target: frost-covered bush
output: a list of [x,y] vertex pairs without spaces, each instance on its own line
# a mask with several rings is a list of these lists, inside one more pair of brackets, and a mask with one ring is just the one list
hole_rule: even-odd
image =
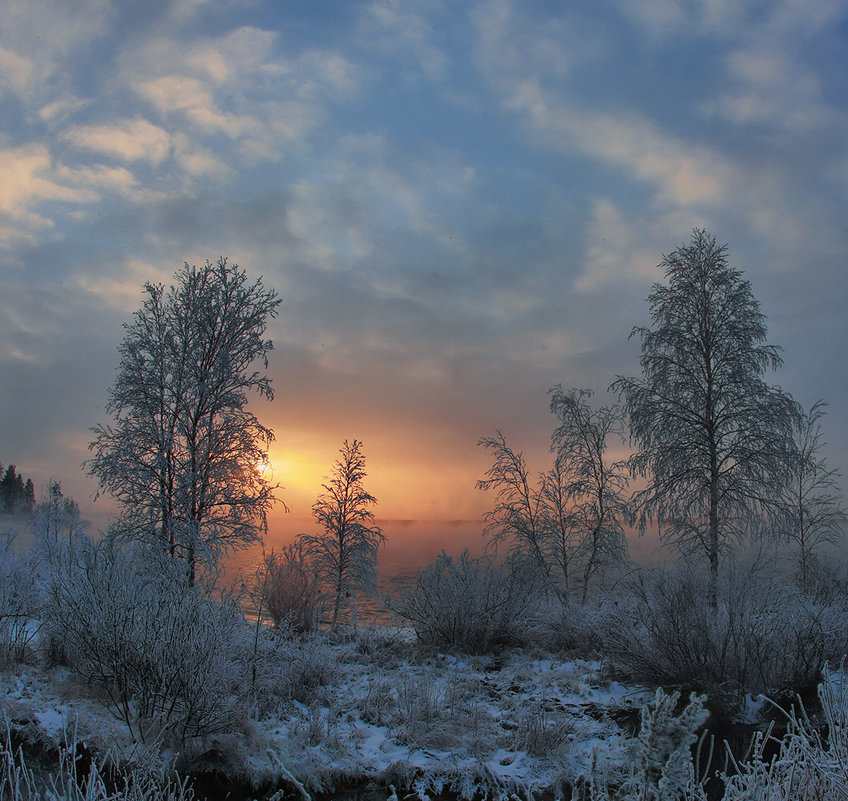
[[310,704],[321,699],[321,688],[333,683],[339,676],[339,667],[336,654],[322,633],[314,633],[300,637],[285,637],[279,631],[267,628],[262,630],[256,644],[254,665],[255,669],[252,690],[252,715],[261,718],[272,713],[279,713],[281,707],[290,701]]
[[831,558],[825,559],[813,554],[807,558],[805,579],[802,583],[800,572],[796,575],[796,582],[805,596],[819,603],[830,606],[836,606],[848,603],[848,565],[845,561]]
[[708,601],[708,578],[692,572],[671,573],[663,571],[639,573],[629,585],[630,597],[619,606],[619,614],[604,619],[604,654],[614,669],[644,683],[673,684],[705,690],[716,700],[739,701],[744,693],[796,691],[814,686],[825,660],[839,658],[846,648],[845,609],[841,606],[823,605],[801,595],[791,584],[771,578],[760,578],[754,570],[727,571],[719,584],[718,604],[714,609]]
[[653,702],[642,709],[640,730],[620,773],[615,775],[599,775],[595,772],[588,780],[590,801],[707,801],[703,785],[696,772],[692,749],[709,714],[704,705],[705,697],[692,694],[687,704],[680,712],[676,712],[680,695],[676,692],[669,695],[658,688]]
[[619,613],[618,602],[610,595],[605,596],[598,594],[594,602],[580,604],[570,601],[564,603],[554,598],[540,611],[539,622],[536,628],[536,637],[541,645],[551,651],[574,653],[585,655],[595,654],[603,649],[605,632],[608,619],[616,617]]
[[[848,799],[848,682],[843,671],[835,685],[826,678],[819,686],[819,697],[822,709],[820,722],[810,719],[806,714],[793,711],[788,717],[788,728],[786,734],[778,740],[767,733],[756,738],[748,759],[740,764],[730,755],[730,771],[724,775],[725,787],[724,801],[747,801],[752,798],[767,801],[836,801]],[[777,753],[769,759],[765,753],[766,747],[777,745]]]
[[54,639],[60,641],[72,669],[104,691],[112,711],[126,723],[134,737],[143,741],[166,730],[183,738],[203,735],[229,727],[233,718],[233,690],[239,683],[239,668],[232,651],[243,621],[235,605],[205,597],[199,589],[186,587],[182,573],[171,572],[161,563],[154,570],[142,560],[107,543],[94,543],[86,537],[77,537],[74,543],[56,551],[51,564],[47,620]]
[[417,575],[416,584],[389,603],[390,608],[413,627],[421,645],[434,648],[456,648],[469,653],[483,653],[497,645],[521,641],[525,629],[537,610],[542,596],[543,585],[535,566],[521,558],[510,558],[499,565],[488,557],[472,558],[466,549],[457,559],[444,553]]
[[42,601],[37,562],[32,554],[20,554],[13,548],[13,535],[0,536],[0,611],[0,667],[21,661],[31,654],[33,642],[39,630]]
[[258,579],[269,615],[276,626],[291,629],[298,632],[311,632],[317,628],[321,619],[320,590],[317,579],[297,550],[290,548],[279,554],[273,551],[265,557],[261,566]]

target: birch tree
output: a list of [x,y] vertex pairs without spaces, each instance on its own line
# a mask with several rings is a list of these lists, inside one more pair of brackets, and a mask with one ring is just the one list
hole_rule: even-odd
[[631,464],[634,473],[647,479],[647,486],[633,496],[642,529],[651,518],[659,521],[661,535],[685,551],[698,553],[708,562],[710,601],[715,608],[720,557],[723,551],[752,528],[753,515],[778,495],[787,480],[787,458],[791,431],[799,412],[792,398],[764,381],[767,372],[782,365],[779,348],[766,343],[766,320],[748,282],[728,262],[726,245],[717,245],[714,235],[695,229],[689,242],[662,258],[667,284],[655,284],[648,300],[652,325],[632,329],[641,340],[642,378],[618,378],[613,385],[623,399],[636,449]]
[[355,613],[355,595],[360,592],[371,593],[376,589],[378,548],[386,540],[381,529],[374,524],[374,515],[370,508],[378,502],[363,486],[367,473],[362,441],[344,441],[331,473],[312,509],[313,518],[321,530],[316,534],[303,534],[297,539],[316,574],[330,589],[333,598],[332,627],[337,627],[342,603],[349,599]]
[[825,413],[825,403],[820,400],[793,423],[793,447],[788,460],[790,475],[776,503],[776,524],[779,532],[797,547],[799,583],[804,592],[809,589],[811,564],[822,545],[838,543],[844,536],[846,513],[841,503],[838,484],[840,471],[830,467],[822,451],[824,444],[820,423]]
[[[482,480],[477,481],[477,489],[495,491],[495,506],[484,516],[487,522],[484,532],[496,544],[507,543],[511,553],[525,556],[531,559],[545,576],[549,576],[551,571],[549,555],[550,545],[550,531],[545,513],[545,498],[531,477],[523,453],[515,451],[508,445],[502,431],[497,430],[494,436],[481,438],[478,445],[487,449],[492,455],[493,461]],[[551,486],[552,498],[555,488]]]
[[593,409],[588,402],[593,392],[583,389],[566,389],[559,384],[551,390],[550,408],[560,422],[553,434],[551,446],[564,477],[564,499],[569,509],[568,524],[572,532],[571,541],[580,545],[572,560],[580,563],[582,571],[582,602],[585,603],[590,580],[608,566],[627,561],[627,544],[623,524],[629,512],[626,494],[629,482],[625,460],[610,460],[608,448],[610,438],[623,438],[623,421],[620,409],[615,406],[602,406]]
[[559,422],[552,435],[553,465],[533,480],[523,455],[510,447],[501,431],[478,442],[492,454],[492,464],[477,485],[478,489],[495,492],[495,505],[486,515],[485,533],[497,544],[506,543],[510,553],[531,559],[543,577],[553,580],[563,598],[569,597],[576,586],[582,585],[582,603],[586,600],[591,581],[606,567],[627,561],[627,546],[622,524],[627,512],[626,491],[628,480],[623,462],[610,462],[607,450],[609,438],[621,434],[621,412],[615,407],[591,408],[589,390],[566,390],[558,385],[551,390],[551,409]]
[[211,570],[227,549],[243,547],[259,538],[275,492],[258,466],[267,461],[267,449],[274,436],[247,408],[248,392],[272,400],[271,380],[256,365],[267,368],[272,343],[264,337],[268,319],[275,316],[279,302],[275,292],[264,288],[261,278],[251,283],[239,267],[222,258],[199,268],[185,264],[168,290],[161,284],[145,284],[145,301],[125,328],[117,377],[110,390],[106,409],[114,422],[94,427],[87,470],[99,480],[100,490],[112,494],[122,505],[118,532],[169,558],[185,560],[188,585],[194,584],[200,566]]

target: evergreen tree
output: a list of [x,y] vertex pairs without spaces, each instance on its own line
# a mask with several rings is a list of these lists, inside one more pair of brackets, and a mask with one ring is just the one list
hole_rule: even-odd
[[4,511],[10,514],[15,513],[18,501],[17,493],[18,483],[18,477],[15,465],[10,464],[7,468],[0,483],[0,496]]
[[32,514],[34,511],[36,503],[34,485],[31,478],[28,478],[24,488],[24,509],[27,514]]

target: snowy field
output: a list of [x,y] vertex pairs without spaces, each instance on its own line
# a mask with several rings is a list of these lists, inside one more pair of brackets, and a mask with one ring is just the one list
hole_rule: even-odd
[[[537,793],[569,784],[599,769],[614,774],[624,760],[638,726],[640,707],[654,692],[610,681],[597,662],[578,660],[561,661],[540,653],[512,649],[495,656],[419,655],[405,631],[370,628],[346,643],[331,644],[322,636],[291,644],[291,664],[300,668],[286,673],[290,686],[266,699],[266,708],[256,708],[240,734],[220,734],[209,738],[192,758],[201,766],[212,760],[256,787],[293,777],[311,793],[355,782],[416,789],[423,798],[446,790],[468,798],[481,788]],[[68,731],[100,753],[112,752],[131,757],[137,749],[127,731],[65,668],[48,671],[27,667],[2,676],[2,712],[25,739],[59,746]],[[165,748],[165,759],[177,756]]]
[[[708,714],[698,700],[687,705],[652,688],[623,685],[611,679],[598,661],[558,658],[534,649],[508,649],[481,657],[421,653],[405,630],[371,627],[334,644],[324,634],[288,641],[279,671],[271,680],[273,691],[256,693],[253,708],[227,730],[190,743],[154,738],[145,744],[134,742],[128,729],[106,710],[106,700],[65,668],[16,667],[0,677],[0,708],[15,742],[27,744],[29,751],[48,755],[70,739],[101,757],[124,764],[190,769],[195,775],[214,770],[245,798],[297,797],[334,796],[343,791],[370,792],[372,797],[461,798],[707,799],[696,779],[691,753]],[[726,798],[842,798],[846,795],[748,795],[744,792]],[[844,693],[837,673],[831,675],[844,726]],[[829,749],[829,764],[844,769]],[[808,750],[813,749],[809,733],[802,740]],[[726,766],[723,755],[712,768]],[[225,797],[207,790],[206,798]]]

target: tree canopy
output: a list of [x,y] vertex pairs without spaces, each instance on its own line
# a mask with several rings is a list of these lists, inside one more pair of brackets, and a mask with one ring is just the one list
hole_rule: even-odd
[[267,449],[274,436],[246,407],[249,391],[272,400],[271,380],[255,366],[265,366],[272,343],[264,335],[268,319],[276,315],[279,302],[275,292],[264,287],[261,278],[251,283],[242,269],[222,258],[199,268],[187,264],[175,274],[175,282],[167,291],[162,284],[145,284],[146,301],[125,326],[117,378],[110,390],[106,409],[114,423],[95,427],[88,470],[122,505],[119,533],[145,544],[160,554],[186,560],[188,581],[193,584],[198,566],[213,567],[223,551],[258,540],[275,493],[259,466],[267,461]]
[[718,245],[714,236],[696,228],[689,241],[661,259],[667,284],[655,284],[648,300],[652,325],[632,330],[641,340],[642,378],[618,378],[613,386],[623,400],[636,450],[631,462],[633,472],[647,479],[647,485],[634,496],[642,527],[651,517],[660,521],[661,533],[685,551],[703,554],[709,565],[713,598],[721,551],[752,529],[753,513],[774,498],[786,480],[793,422],[798,418],[798,407],[788,395],[765,381],[766,372],[781,366],[780,349],[766,342],[766,320],[747,280],[728,263],[727,245]]

